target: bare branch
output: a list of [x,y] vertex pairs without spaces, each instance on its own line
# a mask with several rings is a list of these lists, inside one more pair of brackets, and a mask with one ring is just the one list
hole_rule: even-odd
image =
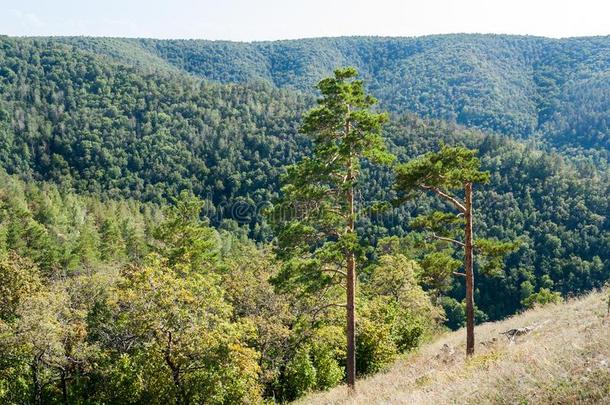
[[335,155],[326,163],[325,167],[327,168],[335,162],[340,156],[340,154],[339,153],[335,153]]
[[463,213],[467,212],[465,207],[459,200],[452,196],[448,194],[447,194],[438,188],[437,187],[429,186],[423,184],[419,186],[425,190],[429,190],[440,196],[442,198],[450,202],[457,209],[461,212]]
[[432,232],[432,236],[436,239],[453,243],[463,247],[465,247],[465,245],[463,242],[450,238],[437,235],[436,234]]
[[328,268],[324,268],[319,270],[322,272],[325,272],[337,274],[347,277],[347,273],[343,271],[336,269]]
[[453,275],[466,277],[466,274],[464,273],[457,272],[453,272]]

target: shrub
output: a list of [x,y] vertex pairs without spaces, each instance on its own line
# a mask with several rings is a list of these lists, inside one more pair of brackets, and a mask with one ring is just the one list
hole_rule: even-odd
[[525,308],[531,308],[535,306],[543,306],[552,303],[559,303],[562,299],[560,293],[554,292],[547,288],[541,288],[538,292],[530,295],[523,299],[521,302]]

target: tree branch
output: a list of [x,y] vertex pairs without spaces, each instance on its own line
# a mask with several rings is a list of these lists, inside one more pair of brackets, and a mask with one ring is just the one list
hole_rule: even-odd
[[463,242],[450,238],[437,235],[433,232],[432,231],[432,236],[436,239],[453,243],[463,247],[465,247],[465,245]]
[[312,316],[315,318],[317,315],[319,313],[325,309],[332,307],[341,307],[346,308],[347,306],[347,304],[341,303],[329,303],[315,309],[313,312]]
[[423,184],[419,186],[425,190],[429,190],[433,192],[442,198],[448,201],[454,205],[460,212],[465,213],[466,209],[464,205],[457,199],[451,195],[447,194],[438,188],[437,187],[429,186]]
[[325,272],[339,274],[345,277],[347,277],[347,273],[343,271],[336,269],[326,268],[320,269],[321,272]]
[[335,162],[340,156],[340,154],[339,153],[335,153],[335,155],[326,163],[325,167],[327,168]]
[[466,274],[464,273],[457,272],[453,272],[453,275],[466,277]]

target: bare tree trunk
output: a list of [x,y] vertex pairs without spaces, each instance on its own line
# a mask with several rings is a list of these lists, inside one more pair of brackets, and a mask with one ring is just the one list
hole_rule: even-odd
[[466,280],[466,329],[467,333],[466,346],[466,354],[469,356],[474,354],[475,343],[474,332],[474,284],[473,261],[473,221],[472,198],[472,183],[465,183],[465,255],[464,260]]
[[[355,256],[353,251],[347,252],[347,281],[346,289],[347,297],[346,313],[347,323],[346,331],[347,339],[347,379],[348,389],[351,393],[355,393],[356,373],[356,362],[355,311],[355,287],[356,281]],[[353,184],[354,175],[353,172],[351,151],[348,163],[347,179],[350,183],[347,196],[348,200],[349,219],[348,220],[348,234],[353,234],[355,229],[354,189]],[[350,130],[350,124],[348,119],[345,126],[345,133],[348,137]]]

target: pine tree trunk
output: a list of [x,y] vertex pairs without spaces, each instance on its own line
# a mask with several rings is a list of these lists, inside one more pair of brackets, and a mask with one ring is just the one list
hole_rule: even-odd
[[469,356],[474,354],[475,343],[474,332],[474,284],[473,261],[473,221],[472,198],[472,183],[465,183],[465,190],[465,256],[464,260],[466,280],[466,329],[467,333],[466,346],[466,354]]
[[355,391],[356,370],[355,341],[355,259],[353,253],[349,253],[347,265],[347,348],[347,381],[348,387],[352,392]]
[[[355,293],[356,283],[355,256],[353,251],[347,252],[347,281],[346,290],[347,300],[346,311],[347,325],[346,329],[347,341],[347,382],[350,393],[355,393],[356,373],[356,366],[355,307]],[[348,233],[353,234],[355,230],[354,190],[353,185],[354,176],[353,172],[351,150],[348,162],[347,179],[350,183],[347,198],[349,214],[348,225]],[[350,130],[350,125],[348,120],[345,127],[345,133],[348,137]]]

